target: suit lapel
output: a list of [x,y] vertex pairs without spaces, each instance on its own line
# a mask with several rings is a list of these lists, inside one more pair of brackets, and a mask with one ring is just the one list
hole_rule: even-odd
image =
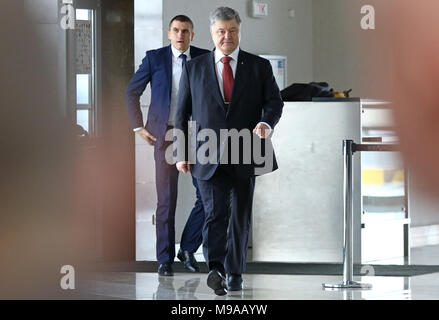
[[218,103],[218,105],[224,112],[224,102],[220,89],[216,72],[215,63],[215,52],[213,51],[209,54],[207,68],[206,73],[206,77],[205,81],[209,84],[211,88],[211,92],[213,93],[215,99]]
[[171,98],[172,84],[172,53],[171,46],[170,44],[165,52],[165,58],[164,56],[165,62],[165,71],[167,78],[168,85],[169,91],[169,99]]
[[239,52],[237,66],[232,94],[231,101],[228,109],[226,114],[229,114],[230,110],[236,106],[243,93],[248,83],[248,61],[246,61],[246,55],[244,51],[240,50]]

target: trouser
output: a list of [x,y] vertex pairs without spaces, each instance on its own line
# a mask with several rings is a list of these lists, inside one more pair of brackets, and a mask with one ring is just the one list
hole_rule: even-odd
[[204,206],[205,214],[205,223],[203,229],[203,253],[209,269],[216,268],[223,269],[228,274],[241,274],[245,271],[248,239],[251,217],[255,178],[253,177],[243,179],[235,177],[219,166],[216,172],[209,180],[205,181],[197,179]]
[[[167,164],[165,157],[165,152],[170,143],[166,143],[160,148],[155,147],[154,152],[156,179],[157,202],[156,217],[156,254],[158,263],[173,262],[175,257],[175,213],[177,200],[178,182],[178,177],[179,173],[175,165]],[[182,236],[181,243],[181,248],[192,253],[197,251],[202,241],[202,228],[205,216],[202,202],[196,179],[192,178],[194,187],[196,188],[197,199],[185,226]]]

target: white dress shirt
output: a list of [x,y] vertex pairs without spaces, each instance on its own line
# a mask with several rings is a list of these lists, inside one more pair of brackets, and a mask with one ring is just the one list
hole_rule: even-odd
[[[224,64],[222,63],[221,59],[226,56],[221,51],[216,49],[215,52],[215,66],[218,82],[223,99],[224,99],[223,79],[222,74],[224,68]],[[232,58],[229,63],[233,73],[233,78],[235,79],[238,57],[240,49],[238,46],[228,57]]]
[[[168,121],[168,125],[173,126],[174,124],[174,119],[177,103],[178,93],[180,80],[182,72],[182,64],[183,60],[180,58],[181,52],[175,48],[171,44],[172,58],[172,86],[171,90],[170,111]],[[186,62],[191,59],[190,52],[190,46],[184,53],[182,53],[186,55]],[[135,132],[143,128],[144,127],[139,127],[134,129],[134,133]]]
[[[175,48],[171,44],[172,54],[172,85],[170,105],[170,111],[168,121],[168,125],[174,126],[174,119],[177,105],[179,86],[181,76],[183,71],[182,64],[183,60],[180,58],[181,52]],[[186,56],[186,63],[191,59],[190,54],[190,47],[184,53]]]
[[[220,50],[216,49],[215,50],[215,68],[217,76],[218,82],[223,99],[224,99],[223,79],[222,76],[224,65],[221,60],[225,56]],[[231,59],[229,63],[233,73],[233,77],[235,80],[236,71],[237,69],[238,57],[240,49],[239,46],[229,55],[228,56],[233,59]],[[259,122],[263,124],[265,124],[269,129],[271,133],[272,128],[271,127],[268,123],[264,122]]]

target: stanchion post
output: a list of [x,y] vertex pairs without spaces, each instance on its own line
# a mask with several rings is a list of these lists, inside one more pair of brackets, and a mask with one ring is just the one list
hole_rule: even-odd
[[343,263],[343,281],[346,283],[353,280],[353,231],[352,233],[353,225],[353,221],[352,217],[353,209],[353,169],[352,165],[353,149],[353,140],[344,140],[343,143],[344,171],[344,191],[343,195],[344,207],[344,222]]
[[371,284],[364,284],[353,281],[353,168],[352,161],[355,145],[352,140],[343,140],[343,147],[344,169],[343,197],[344,203],[344,226],[343,231],[344,231],[343,254],[343,282],[338,284],[324,284],[322,285],[324,289],[342,289],[346,288],[367,289],[373,288]]

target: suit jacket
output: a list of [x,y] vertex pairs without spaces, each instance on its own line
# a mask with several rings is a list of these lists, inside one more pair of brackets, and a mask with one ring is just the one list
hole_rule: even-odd
[[[170,105],[172,86],[172,54],[171,45],[154,50],[147,51],[142,63],[128,85],[126,92],[126,97],[127,107],[131,123],[133,129],[144,126],[139,100],[149,82],[151,85],[151,99],[145,128],[158,139],[154,144],[159,147],[163,144],[166,132],[170,109]],[[190,46],[190,54],[192,59],[202,54],[208,53],[210,51],[192,46]]]
[[[190,61],[186,64],[181,77],[175,121],[175,127],[183,131],[188,137],[188,121],[192,115],[192,120],[196,122],[196,133],[205,128],[212,129],[219,138],[221,129],[238,129],[236,130],[248,129],[251,133],[256,125],[260,122],[267,122],[273,129],[279,120],[282,113],[283,104],[278,87],[275,81],[269,61],[258,56],[240,50],[238,58],[233,90],[230,105],[225,108],[216,73],[214,60],[215,56],[214,52],[199,57]],[[217,162],[204,164],[197,161],[191,166],[192,175],[201,180],[208,180],[217,169],[224,147],[217,138]],[[236,175],[244,178],[254,176],[257,165],[252,156],[251,163],[242,162],[243,143],[239,144],[241,158],[238,164],[233,165],[233,170]],[[265,172],[270,172],[277,169],[276,159],[273,152],[272,167]],[[204,142],[199,140],[196,144],[197,152]],[[270,139],[263,139],[262,143],[271,143]],[[251,135],[251,139],[260,139],[254,135]],[[264,145],[261,150],[264,152]],[[184,158],[187,160],[187,153]]]

